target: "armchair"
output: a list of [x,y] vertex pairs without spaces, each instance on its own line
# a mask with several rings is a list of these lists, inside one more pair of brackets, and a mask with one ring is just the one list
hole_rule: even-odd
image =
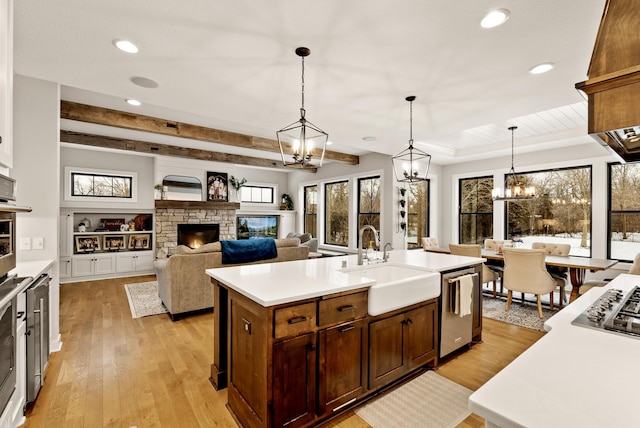
[[524,293],[536,294],[537,300],[537,305],[540,318],[542,318],[541,295],[546,294],[550,294],[550,306],[553,310],[553,292],[560,281],[553,278],[546,269],[545,262],[545,254],[544,250],[538,249],[515,249],[507,248],[503,249],[504,261],[504,271],[503,282],[508,291],[507,302],[505,307],[505,311],[509,311],[512,301],[512,295],[513,291],[518,291]]

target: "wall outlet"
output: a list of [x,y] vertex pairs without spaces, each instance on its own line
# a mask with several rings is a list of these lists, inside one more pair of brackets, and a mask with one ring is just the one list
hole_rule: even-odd
[[20,238],[19,239],[19,249],[24,251],[31,250],[31,238],[29,237],[22,237]]
[[32,244],[33,249],[36,250],[43,250],[44,248],[44,238],[42,237],[33,237]]

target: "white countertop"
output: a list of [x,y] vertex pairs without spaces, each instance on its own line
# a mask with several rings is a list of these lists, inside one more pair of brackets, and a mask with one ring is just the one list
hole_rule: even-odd
[[43,260],[24,262],[20,262],[16,264],[16,268],[12,269],[8,274],[10,276],[16,275],[19,277],[29,277],[33,279],[30,281],[26,281],[19,286],[14,288],[9,291],[0,293],[0,307],[10,300],[19,293],[23,291],[30,286],[34,279],[35,279],[41,274],[49,270],[53,266],[54,260]]
[[572,325],[571,322],[602,295],[607,289],[616,288],[626,292],[640,283],[640,276],[624,274],[619,276],[606,287],[595,287],[547,321],[545,327],[547,334],[470,396],[469,403],[470,410],[486,419],[488,426],[511,427],[607,427],[640,426],[640,414],[635,410],[638,403],[637,387],[640,383],[640,338],[629,337]]
[[[268,263],[221,268],[207,269],[205,273],[265,307],[368,287],[375,284],[375,280],[338,271],[342,268],[342,262],[346,261],[348,267],[357,266],[357,255],[331,257],[276,263]],[[422,268],[426,271],[441,272],[457,269],[482,263],[486,259],[433,253],[415,250],[398,250],[389,252],[389,262]]]

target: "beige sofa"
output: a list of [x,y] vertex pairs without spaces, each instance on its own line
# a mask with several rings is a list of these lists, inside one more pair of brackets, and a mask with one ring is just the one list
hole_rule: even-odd
[[[174,321],[178,318],[180,314],[206,309],[213,308],[213,288],[210,277],[205,273],[205,269],[234,266],[234,264],[222,264],[222,254],[220,241],[204,245],[193,250],[185,246],[179,246],[176,253],[169,258],[156,260],[153,264],[158,283],[158,294]],[[300,245],[300,240],[296,238],[290,239],[276,239],[277,257],[270,259],[253,262],[250,264],[278,262],[307,259],[309,251],[308,247]]]

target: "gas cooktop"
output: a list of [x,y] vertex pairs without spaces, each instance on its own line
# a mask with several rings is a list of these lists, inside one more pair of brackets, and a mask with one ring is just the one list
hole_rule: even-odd
[[615,289],[608,290],[595,302],[574,320],[571,324],[632,337],[640,338],[640,286],[636,286],[630,292],[625,295],[621,290]]

